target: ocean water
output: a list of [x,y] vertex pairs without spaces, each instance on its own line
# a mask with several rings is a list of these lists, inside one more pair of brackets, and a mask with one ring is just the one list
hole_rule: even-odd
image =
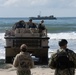
[[[58,17],[57,20],[44,20],[45,28],[46,26],[47,30],[48,34],[47,34],[50,39],[49,40],[49,45],[50,49],[49,47],[49,52],[53,52],[57,50],[59,48],[58,43],[59,40],[62,39],[67,39],[68,41],[68,48],[69,48],[75,52],[76,52],[76,17]],[[19,21],[20,20],[24,20],[26,22],[30,20],[27,18],[0,18],[0,59],[5,59],[5,50],[4,45],[5,47],[5,42],[4,35],[6,30],[11,29],[14,24],[15,23]],[[33,20],[33,22],[40,23],[40,20]],[[49,55],[48,55],[49,57],[51,56]]]

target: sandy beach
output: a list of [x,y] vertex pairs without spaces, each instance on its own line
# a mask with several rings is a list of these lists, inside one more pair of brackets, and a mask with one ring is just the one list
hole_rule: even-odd
[[[54,70],[50,69],[47,65],[36,65],[34,66],[36,67],[31,69],[31,74],[34,75],[54,75]],[[0,75],[17,75],[16,72],[16,68],[12,66],[14,65],[10,64],[0,64]],[[76,73],[74,74],[76,75]],[[76,72],[76,71],[75,70],[75,72]]]
[[[31,74],[34,75],[54,75],[54,70],[53,70],[47,67],[49,66],[45,65],[36,65],[34,66],[36,67],[31,69]],[[12,66],[14,65],[10,64],[0,64],[0,75],[17,75],[16,72],[16,68]]]

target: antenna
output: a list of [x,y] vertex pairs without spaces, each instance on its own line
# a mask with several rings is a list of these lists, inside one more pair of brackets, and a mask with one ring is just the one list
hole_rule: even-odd
[[40,17],[41,15],[41,10],[39,13]]

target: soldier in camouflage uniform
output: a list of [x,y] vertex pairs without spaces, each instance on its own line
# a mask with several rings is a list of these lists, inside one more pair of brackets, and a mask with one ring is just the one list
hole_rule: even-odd
[[[49,62],[49,64],[48,64],[51,69],[55,69],[55,75],[75,75],[76,61],[76,54],[71,50],[67,48],[67,42],[68,44],[67,40],[63,39],[60,41],[59,42],[60,49],[58,49],[56,53],[52,54],[51,58]],[[67,49],[68,55],[69,60],[73,61],[74,65],[74,66],[75,67],[62,69],[56,68],[54,63],[56,59],[58,53],[66,51]],[[63,58],[62,59],[63,61]]]
[[12,29],[15,30],[17,28],[26,28],[26,22],[23,20],[18,21],[20,22],[15,23]]
[[22,44],[20,48],[21,52],[18,54],[16,56],[13,63],[14,67],[18,68],[17,69],[17,75],[31,75],[30,67],[31,68],[35,67],[34,66],[34,63],[30,55],[27,51],[27,46],[24,44]]

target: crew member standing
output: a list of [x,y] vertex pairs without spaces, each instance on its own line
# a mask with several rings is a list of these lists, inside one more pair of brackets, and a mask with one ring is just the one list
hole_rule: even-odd
[[17,75],[31,75],[30,67],[31,68],[35,67],[34,66],[34,63],[30,55],[27,51],[27,46],[24,44],[22,44],[20,48],[21,52],[18,54],[16,56],[13,63],[14,67],[18,68],[17,69]]
[[75,75],[76,61],[76,53],[75,53],[71,50],[67,48],[67,43],[68,43],[66,39],[61,39],[63,40],[59,41],[59,43],[58,43],[60,47],[57,51],[57,52],[52,55],[50,61],[49,62],[49,66],[51,69],[55,69],[55,75]]
[[44,31],[46,29],[44,23],[43,25],[44,21],[45,20],[41,20],[41,22],[38,26],[39,32],[41,37],[43,33],[43,29]]

